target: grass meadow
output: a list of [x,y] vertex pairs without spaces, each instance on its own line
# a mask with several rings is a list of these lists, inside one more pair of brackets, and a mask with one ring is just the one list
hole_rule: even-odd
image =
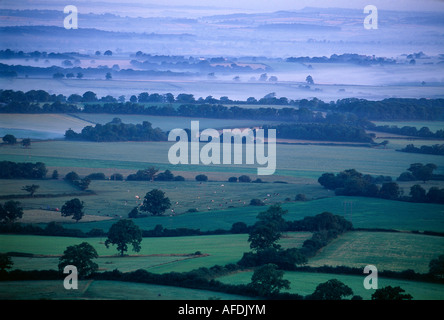
[[397,233],[357,232],[349,232],[342,235],[324,248],[314,257],[309,262],[309,266],[318,266],[329,265],[333,266],[346,265],[352,267],[363,267],[366,265],[375,265],[380,271],[385,270],[402,271],[407,269],[411,269],[419,273],[427,273],[429,270],[429,265],[430,260],[435,259],[441,254],[444,247],[444,238],[442,237],[403,233],[399,234]]
[[[293,272],[285,272],[284,279],[290,281],[290,290],[282,290],[285,292],[296,293],[302,295],[308,295],[314,292],[318,284],[325,282],[331,279],[337,279],[347,285],[353,290],[353,294],[361,296],[365,300],[370,300],[375,290],[372,289],[368,290],[364,288],[363,283],[366,275],[359,276],[321,273]],[[444,300],[444,285],[431,283],[419,282],[378,277],[378,289],[389,285],[393,287],[398,286],[402,288],[408,293],[412,295],[414,300]],[[221,282],[233,284],[246,284],[250,282],[253,272],[247,271],[216,278]]]
[[212,299],[229,300],[250,300],[251,298],[243,296],[234,295],[210,291],[183,288],[179,287],[157,285],[137,283],[130,283],[118,281],[94,281],[78,280],[78,290],[66,290],[63,286],[60,281],[43,281],[0,282],[0,299],[17,300],[49,300],[53,299],[58,300],[208,300]]
[[[107,249],[104,244],[105,238],[89,238],[83,239],[79,238],[21,235],[0,235],[0,252],[11,252],[32,253],[38,257],[13,257],[14,268],[27,270],[57,269],[58,258],[68,246],[79,244],[85,241],[91,244],[96,250],[100,257],[97,261],[101,270],[112,271],[116,268],[123,272],[132,271],[143,269],[156,273],[189,271],[201,267],[210,267],[216,265],[222,265],[239,262],[244,252],[250,251],[247,234],[231,235],[225,235],[197,236],[181,237],[143,238],[141,251],[137,253],[132,251],[131,246],[129,247],[128,256],[120,257],[116,248],[111,246]],[[302,247],[302,242],[311,237],[311,233],[305,232],[287,233],[280,241],[283,247]],[[201,255],[195,255],[196,251],[200,251]]]
[[[132,142],[104,143],[64,141],[46,141],[33,143],[30,149],[19,146],[2,146],[0,150],[0,160],[7,160],[19,162],[43,162],[49,167],[63,167],[75,170],[77,168],[88,168],[92,170],[109,168],[115,170],[127,169],[135,171],[153,165],[163,170],[191,172],[215,172],[256,174],[257,165],[227,165],[212,165],[170,165],[168,158],[168,150],[175,143],[169,142]],[[368,148],[344,146],[292,145],[278,144],[276,162],[277,168],[275,175],[280,176],[309,178],[316,179],[324,172],[337,172],[352,168],[364,173],[375,175],[387,175],[396,178],[409,167],[411,163],[436,163],[438,167],[437,173],[443,173],[442,157],[433,155],[400,153],[392,149]],[[268,178],[274,179],[274,176]]]

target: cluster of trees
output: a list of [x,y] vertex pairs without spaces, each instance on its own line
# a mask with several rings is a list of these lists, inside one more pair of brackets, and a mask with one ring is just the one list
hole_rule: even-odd
[[251,182],[256,183],[265,183],[259,178],[255,178],[257,179],[253,180],[247,175],[242,175],[238,177],[233,176],[228,178],[228,182],[236,183],[235,182],[247,183]]
[[[415,147],[413,144],[408,144],[405,148],[398,150],[402,152],[413,153],[429,154],[436,155],[444,155],[444,144],[436,144],[431,146],[425,145],[419,147]],[[437,133],[441,131],[443,130],[439,130]]]
[[370,56],[365,55],[355,54],[345,53],[347,54],[333,54],[329,57],[324,56],[322,57],[290,57],[286,59],[287,62],[298,63],[351,63],[359,65],[369,65],[378,64],[376,65],[385,64],[396,64],[396,60],[390,58]]
[[428,192],[418,184],[414,185],[410,188],[410,201],[415,202],[433,203],[444,204],[444,188],[441,189],[437,187],[431,187]]
[[318,123],[308,123],[306,124],[303,123],[295,125],[291,124],[271,125],[264,125],[264,129],[276,129],[276,134],[279,138],[290,139],[305,139],[309,140],[332,141],[357,142],[372,143],[373,141],[371,134],[367,134],[363,128],[342,124]]
[[[287,213],[279,204],[271,206],[265,211],[258,214],[256,223],[252,226],[248,228],[251,252],[246,252],[238,263],[241,267],[251,267],[260,266],[271,263],[284,270],[294,270],[297,265],[305,264],[308,258],[314,256],[318,250],[326,245],[332,240],[342,233],[352,229],[352,224],[340,216],[334,215],[328,212],[322,213],[313,217],[305,217],[303,220],[291,222],[284,220],[283,216]],[[305,241],[301,249],[294,248],[288,249],[282,249],[278,242],[281,237],[283,231],[309,231],[313,232],[312,238]]]
[[72,171],[65,175],[65,176],[64,180],[69,183],[77,187],[82,191],[87,190],[91,181],[92,180],[88,177],[83,178],[81,179],[77,173],[73,171]]
[[156,168],[151,166],[151,167],[142,170],[138,170],[136,173],[128,175],[126,179],[129,181],[183,181],[186,179],[182,176],[178,175],[176,176],[169,170],[168,169],[163,172],[159,173],[159,169]]
[[[437,187],[431,187],[428,192],[418,184],[411,186],[409,196],[404,196],[403,191],[396,182],[392,181],[391,177],[387,176],[381,176],[373,177],[369,175],[365,175],[353,169],[348,169],[337,174],[331,173],[324,173],[318,178],[318,182],[327,189],[334,190],[336,195],[358,196],[371,197],[377,197],[385,199],[415,202],[443,203],[444,190]],[[415,163],[410,165],[407,171],[401,174],[397,179],[399,181],[415,181],[420,180],[424,182],[437,177],[433,173],[437,166],[431,163],[424,165],[421,163]],[[437,176],[440,180],[441,175]]]
[[[334,173],[324,173],[318,179],[318,181],[321,185],[330,190],[334,190],[336,195],[360,196],[371,197],[379,197],[387,199],[396,199],[401,195],[401,190],[395,182],[392,182],[392,178],[387,176],[382,176],[374,177],[370,175],[365,175],[353,169],[345,170],[335,175]],[[377,184],[382,184],[381,187]]]
[[361,118],[365,118],[371,120],[416,120],[420,119],[425,120],[435,120],[442,119],[444,115],[444,99],[427,99],[423,98],[419,99],[401,98],[391,98],[378,101],[371,101],[363,99],[350,98],[338,100],[334,103],[323,105],[327,109],[342,113],[352,113]]
[[[17,139],[14,135],[10,134],[7,134],[3,136],[2,140],[4,144],[9,145],[13,145],[17,144]],[[27,138],[25,138],[21,140],[22,147],[29,148],[31,144],[31,139]]]
[[65,138],[69,140],[74,140],[79,139],[98,142],[132,141],[167,141],[167,136],[160,128],[152,128],[151,122],[145,121],[141,124],[123,124],[119,118],[114,118],[112,121],[104,125],[96,124],[94,127],[90,126],[85,126],[79,134],[70,129],[65,132]]
[[427,180],[436,179],[436,180],[441,179],[441,175],[436,175],[432,172],[437,169],[437,165],[432,163],[425,164],[419,163],[412,163],[406,172],[401,173],[397,180],[398,181],[415,181],[419,180],[425,183]]
[[11,161],[0,161],[0,179],[42,179],[46,177],[47,171],[45,164],[41,162],[31,163],[27,162],[23,163],[18,163]]
[[422,127],[419,131],[416,127],[408,126],[404,126],[400,128],[395,125],[390,126],[388,125],[381,126],[377,126],[374,123],[368,124],[367,128],[373,130],[377,131],[390,133],[409,136],[425,138],[433,138],[440,139],[444,138],[444,129],[437,130],[434,134],[428,127]]

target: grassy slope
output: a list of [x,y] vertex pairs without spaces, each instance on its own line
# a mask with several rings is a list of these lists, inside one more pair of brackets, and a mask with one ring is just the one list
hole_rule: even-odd
[[[373,289],[368,290],[363,287],[363,282],[366,275],[358,276],[300,272],[285,272],[284,278],[290,281],[290,288],[288,292],[304,295],[312,294],[319,283],[325,282],[331,279],[338,279],[350,287],[353,291],[354,295],[360,295],[363,299],[367,300],[371,299],[371,295],[375,292]],[[444,300],[444,285],[428,283],[383,278],[378,277],[378,289],[389,285],[394,286],[399,286],[412,295],[414,299],[421,300]],[[218,278],[219,281],[232,284],[247,284],[251,281],[252,272],[242,272]]]
[[188,289],[184,288],[146,284],[109,281],[94,281],[92,282],[79,280],[79,290],[65,290],[60,281],[37,281],[3,282],[0,283],[0,299],[27,300],[47,299],[66,300],[64,299],[74,300],[78,299],[85,300],[99,300],[103,299],[110,300],[206,300],[211,299],[234,300],[248,300],[251,298],[240,296],[202,290]]

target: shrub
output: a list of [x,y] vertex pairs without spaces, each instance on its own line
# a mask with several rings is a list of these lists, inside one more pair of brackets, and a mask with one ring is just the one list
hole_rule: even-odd
[[115,173],[110,176],[110,180],[124,181],[123,180],[123,175],[119,173]]
[[264,206],[265,204],[262,200],[256,198],[254,199],[253,199],[250,201],[250,205],[255,206]]
[[105,180],[106,178],[104,173],[93,173],[89,174],[86,178],[90,179],[91,180]]
[[245,175],[242,175],[238,178],[239,182],[251,182],[251,178],[249,176]]
[[208,177],[207,176],[203,174],[200,174],[196,176],[195,179],[197,181],[204,182],[208,181]]

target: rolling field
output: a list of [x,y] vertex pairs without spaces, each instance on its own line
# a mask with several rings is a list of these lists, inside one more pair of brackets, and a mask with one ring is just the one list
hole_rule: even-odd
[[385,270],[402,271],[407,269],[411,269],[419,273],[427,273],[429,269],[428,265],[431,260],[436,258],[443,253],[444,245],[444,238],[440,237],[414,234],[395,233],[355,232],[349,232],[336,239],[309,261],[308,265],[313,266],[320,266],[327,265],[334,266],[343,265],[354,267],[362,268],[366,265],[375,265],[379,271]]
[[138,300],[207,300],[211,299],[232,300],[249,300],[252,298],[247,297],[216,292],[201,290],[189,289],[177,287],[135,283],[129,283],[117,281],[85,281],[79,280],[78,285],[78,290],[66,290],[61,281],[43,281],[0,282],[0,299],[5,300],[39,300],[43,299],[66,300]]
[[[173,207],[163,216],[151,216],[135,219],[135,223],[145,230],[152,229],[158,224],[170,229],[183,227],[197,229],[204,231],[219,229],[229,230],[234,222],[242,221],[250,225],[255,223],[257,214],[267,207],[250,206],[249,201],[254,198],[258,198],[269,204],[279,202],[288,211],[285,220],[297,220],[327,211],[341,215],[352,222],[355,228],[384,228],[400,230],[444,231],[444,207],[438,204],[416,203],[361,197],[345,197],[333,196],[318,184],[243,183],[199,182],[193,181],[175,182],[93,181],[89,187],[97,193],[93,195],[84,193],[84,195],[63,181],[51,180],[4,180],[6,188],[1,188],[3,194],[24,194],[20,187],[34,183],[41,185],[33,198],[17,198],[25,210],[23,218],[26,222],[38,223],[43,221],[37,216],[41,208],[61,208],[66,201],[77,198],[84,202],[86,216],[76,224],[72,219],[64,218],[70,224],[65,226],[86,231],[96,227],[107,231],[117,217],[126,218],[131,210],[141,202],[136,196],[142,199],[147,192],[155,188],[163,190],[170,199]],[[286,197],[293,200],[297,193],[305,193],[308,198],[319,198],[305,202],[285,201]],[[95,216],[114,219],[85,223]],[[44,192],[60,194],[56,197],[36,197]],[[186,212],[190,209],[198,209],[198,212]],[[71,192],[76,192],[71,195],[62,195]],[[61,213],[49,212],[55,216]]]
[[[32,253],[40,257],[13,257],[14,268],[30,270],[57,269],[58,261],[58,256],[62,255],[67,246],[79,244],[85,241],[91,244],[96,250],[100,257],[97,262],[102,270],[112,271],[116,268],[124,272],[140,269],[145,269],[151,272],[160,273],[175,271],[180,272],[190,271],[202,267],[210,267],[216,265],[225,265],[239,261],[244,252],[250,251],[247,234],[238,235],[222,235],[179,237],[143,238],[141,251],[137,253],[133,252],[130,245],[128,253],[131,256],[119,257],[115,247],[106,248],[104,244],[105,238],[79,238],[18,235],[0,235],[0,252],[11,252]],[[305,240],[311,237],[311,233],[304,232],[289,233],[280,241],[284,247],[300,247]],[[197,250],[203,254],[199,256],[193,255]]]
[[[172,171],[213,172],[222,172],[255,174],[257,165],[213,165],[170,165],[168,158],[168,150],[175,143],[169,142],[139,142],[105,143],[62,141],[48,141],[44,142],[33,143],[30,149],[26,149],[19,146],[1,146],[0,160],[7,160],[19,162],[30,161],[34,162],[39,161],[43,162],[49,167],[93,168],[131,169],[135,171],[153,165],[163,170],[168,169]],[[411,163],[435,163],[439,166],[435,173],[444,173],[442,157],[432,155],[399,153],[391,149],[364,148],[344,146],[289,145],[277,144],[276,176],[301,177],[316,179],[324,172],[337,172],[352,168],[364,173],[375,175],[387,175],[396,178],[409,167]]]
[[[337,279],[347,285],[353,290],[353,294],[361,296],[365,300],[370,300],[375,290],[372,289],[368,290],[363,287],[363,282],[366,275],[359,276],[319,273],[295,272],[286,271],[283,278],[290,281],[290,289],[282,291],[304,295],[312,294],[318,284],[325,282],[331,279]],[[444,300],[444,285],[438,284],[392,279],[378,277],[378,289],[389,285],[393,287],[398,286],[402,288],[408,293],[412,295],[414,300]],[[253,272],[242,272],[217,278],[221,282],[233,284],[246,284],[250,282]],[[348,299],[352,298],[349,295]]]
[[71,129],[79,133],[85,126],[93,126],[98,123],[103,124],[110,122],[116,117],[121,119],[123,123],[132,123],[136,124],[144,121],[148,121],[152,124],[153,128],[159,127],[164,131],[168,131],[177,128],[190,128],[191,121],[199,121],[200,129],[211,128],[217,129],[222,128],[242,128],[275,123],[271,121],[254,120],[220,119],[159,116],[141,115],[115,114],[90,114],[86,113],[72,114],[9,114],[2,114],[0,121],[0,137],[8,133],[13,134],[18,138],[45,139],[63,139],[66,130]]
[[[282,203],[283,209],[288,209],[288,213],[284,218],[290,221],[302,219],[306,216],[312,216],[326,211],[343,216],[352,222],[355,228],[385,228],[410,231],[415,230],[444,232],[444,223],[443,219],[444,209],[442,205],[434,204],[414,204],[404,202],[370,198],[348,197],[332,197],[305,202],[298,202]],[[229,230],[234,222],[243,221],[248,225],[254,224],[258,213],[266,210],[266,207],[246,206],[240,204],[233,208],[229,208],[221,210],[205,210],[198,212],[174,216],[151,216],[134,220],[142,229],[152,229],[159,223],[165,228],[173,229],[181,227],[199,229],[203,231],[219,229]],[[93,228],[101,228],[106,231],[115,220],[97,222],[70,224],[65,226],[87,231]],[[85,198],[85,205],[87,208],[90,201]],[[125,211],[121,210],[125,218],[129,210]],[[345,207],[346,202],[353,203],[352,210],[350,204]],[[91,214],[98,214],[91,211]],[[114,204],[111,200],[110,205]]]

